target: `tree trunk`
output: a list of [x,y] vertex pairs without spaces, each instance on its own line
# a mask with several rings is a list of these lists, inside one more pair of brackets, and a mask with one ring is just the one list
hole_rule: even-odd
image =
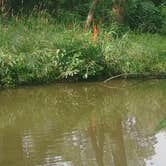
[[124,6],[125,0],[117,0],[113,3],[112,8],[112,10],[113,16],[116,21],[121,24],[124,22]]
[[93,2],[89,10],[89,11],[86,21],[85,25],[85,29],[88,29],[93,19],[95,10],[98,2],[98,0],[93,0]]
[[4,0],[0,0],[0,9],[2,7],[3,1]]
[[0,0],[0,12],[3,12],[4,8],[4,0]]

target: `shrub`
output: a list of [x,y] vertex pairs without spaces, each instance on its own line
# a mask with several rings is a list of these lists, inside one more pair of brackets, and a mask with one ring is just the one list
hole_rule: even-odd
[[91,32],[85,32],[75,25],[72,29],[67,26],[52,24],[48,22],[46,18],[30,18],[25,21],[21,20],[17,22],[12,21],[6,25],[1,25],[2,30],[0,33],[1,40],[0,45],[0,84],[4,86],[8,86],[20,84],[52,81],[71,78],[74,79],[82,79],[93,78],[91,77],[102,75],[104,69],[103,64],[104,58],[101,53],[101,46],[96,42],[92,42],[92,36]]
[[162,27],[160,31],[161,34],[166,35],[166,2],[165,4],[163,3],[160,7],[161,14],[162,18]]
[[162,17],[159,8],[155,6],[153,2],[151,1],[145,1],[135,0],[131,0],[126,7],[125,17],[126,19],[127,24],[132,28],[130,29],[138,29],[143,32],[151,32],[153,33],[159,31],[159,30],[162,26]]

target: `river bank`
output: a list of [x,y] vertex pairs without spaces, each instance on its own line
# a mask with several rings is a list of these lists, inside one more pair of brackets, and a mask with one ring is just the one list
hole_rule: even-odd
[[157,34],[151,34],[135,33],[130,31],[126,31],[120,34],[114,26],[105,29],[101,27],[98,27],[98,36],[94,39],[93,32],[90,30],[85,32],[83,28],[79,24],[61,25],[50,22],[45,18],[36,18],[30,17],[29,19],[23,20],[11,20],[0,24],[0,84],[1,87],[13,87],[26,84],[36,84],[54,82],[54,81],[71,80],[79,81],[92,79],[105,78],[122,74],[128,75],[128,73],[133,73],[136,75],[141,75],[146,77],[146,72],[149,75],[156,75],[157,77],[165,75],[166,71],[166,36]]

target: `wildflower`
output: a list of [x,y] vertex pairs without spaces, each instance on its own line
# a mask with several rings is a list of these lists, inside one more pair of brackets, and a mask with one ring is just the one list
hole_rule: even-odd
[[93,39],[95,42],[98,35],[98,32],[97,27],[98,26],[94,25],[93,30]]

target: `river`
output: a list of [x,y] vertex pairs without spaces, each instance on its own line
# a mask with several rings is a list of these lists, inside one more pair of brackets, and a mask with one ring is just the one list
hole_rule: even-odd
[[166,166],[166,128],[160,127],[166,121],[166,80],[115,80],[106,84],[98,82],[92,83],[67,83],[38,86],[21,87],[14,89],[0,90],[0,166],[153,166]]

